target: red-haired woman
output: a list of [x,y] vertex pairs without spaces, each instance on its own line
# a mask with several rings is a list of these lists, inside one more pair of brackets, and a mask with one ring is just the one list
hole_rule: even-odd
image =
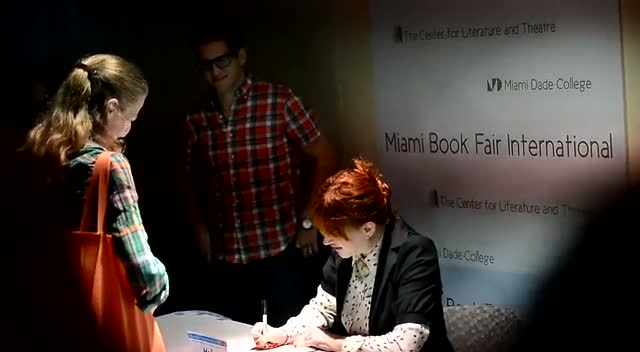
[[292,318],[282,327],[276,328],[257,323],[252,331],[258,348],[266,348],[289,344],[331,351],[367,352],[372,351],[452,351],[447,337],[441,300],[442,288],[436,247],[431,239],[419,234],[394,213],[391,204],[391,190],[371,163],[363,160],[355,160],[355,167],[340,171],[325,182],[317,195],[313,221],[324,237],[324,243],[332,247],[333,253],[324,267],[323,280],[316,296],[303,309],[299,315]]

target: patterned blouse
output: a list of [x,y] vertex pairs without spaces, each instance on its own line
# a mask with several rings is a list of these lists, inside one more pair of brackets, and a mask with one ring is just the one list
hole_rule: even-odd
[[[429,329],[424,325],[412,323],[405,323],[397,325],[391,332],[380,336],[369,336],[369,316],[378,260],[381,244],[381,239],[366,256],[353,260],[353,269],[346,295],[341,319],[350,336],[346,337],[342,346],[342,352],[379,352],[384,351],[419,352],[429,337]],[[328,328],[333,324],[336,313],[336,298],[325,291],[320,286],[316,297],[311,300],[309,304],[304,307],[299,315],[290,319],[282,328],[291,337],[297,336],[304,333],[310,327]]]
[[[112,236],[115,249],[124,266],[128,280],[132,287],[139,307],[145,312],[153,309],[162,303],[167,299],[169,291],[169,282],[165,267],[152,253],[147,241],[148,237],[142,222],[138,205],[138,198],[129,163],[125,156],[119,153],[114,153],[111,157],[109,192],[110,203],[107,211],[109,231]],[[68,166],[70,186],[75,194],[73,198],[78,201],[78,209],[82,209],[88,184],[97,158],[105,149],[101,145],[90,143],[69,161]]]

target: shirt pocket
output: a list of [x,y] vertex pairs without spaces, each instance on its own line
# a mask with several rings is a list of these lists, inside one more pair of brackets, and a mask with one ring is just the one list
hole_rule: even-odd
[[289,177],[290,160],[289,149],[287,144],[286,133],[283,125],[279,123],[276,117],[267,115],[256,119],[255,121],[238,122],[240,128],[236,128],[234,138],[231,139],[233,144],[232,149],[234,153],[234,163],[237,168],[249,171],[252,179],[246,181],[258,182],[267,181],[272,182],[285,179]]

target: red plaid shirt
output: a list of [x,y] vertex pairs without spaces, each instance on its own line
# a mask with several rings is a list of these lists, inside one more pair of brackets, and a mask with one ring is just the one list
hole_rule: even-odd
[[186,117],[187,141],[187,167],[191,172],[205,220],[209,227],[212,239],[212,249],[219,259],[234,263],[245,263],[274,256],[284,250],[291,242],[297,231],[296,190],[299,179],[299,163],[301,148],[315,140],[320,134],[314,115],[288,88],[247,78],[235,93],[230,116],[224,116],[209,98]]

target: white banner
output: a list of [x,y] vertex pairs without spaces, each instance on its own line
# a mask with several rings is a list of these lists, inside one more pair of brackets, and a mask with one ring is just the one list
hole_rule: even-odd
[[[438,1],[370,0],[372,46],[380,165],[394,192],[395,205],[410,224],[434,239],[439,249],[445,284],[445,295],[465,297],[455,304],[475,301],[469,292],[475,292],[487,303],[521,304],[527,294],[488,297],[484,292],[506,291],[505,285],[529,286],[533,277],[546,269],[578,223],[598,205],[595,201],[603,190],[626,181],[625,127],[618,0],[539,0],[486,1],[464,0]],[[473,290],[446,274],[462,268],[472,270],[476,275],[503,273],[522,277],[522,283],[487,280],[474,283]]]

